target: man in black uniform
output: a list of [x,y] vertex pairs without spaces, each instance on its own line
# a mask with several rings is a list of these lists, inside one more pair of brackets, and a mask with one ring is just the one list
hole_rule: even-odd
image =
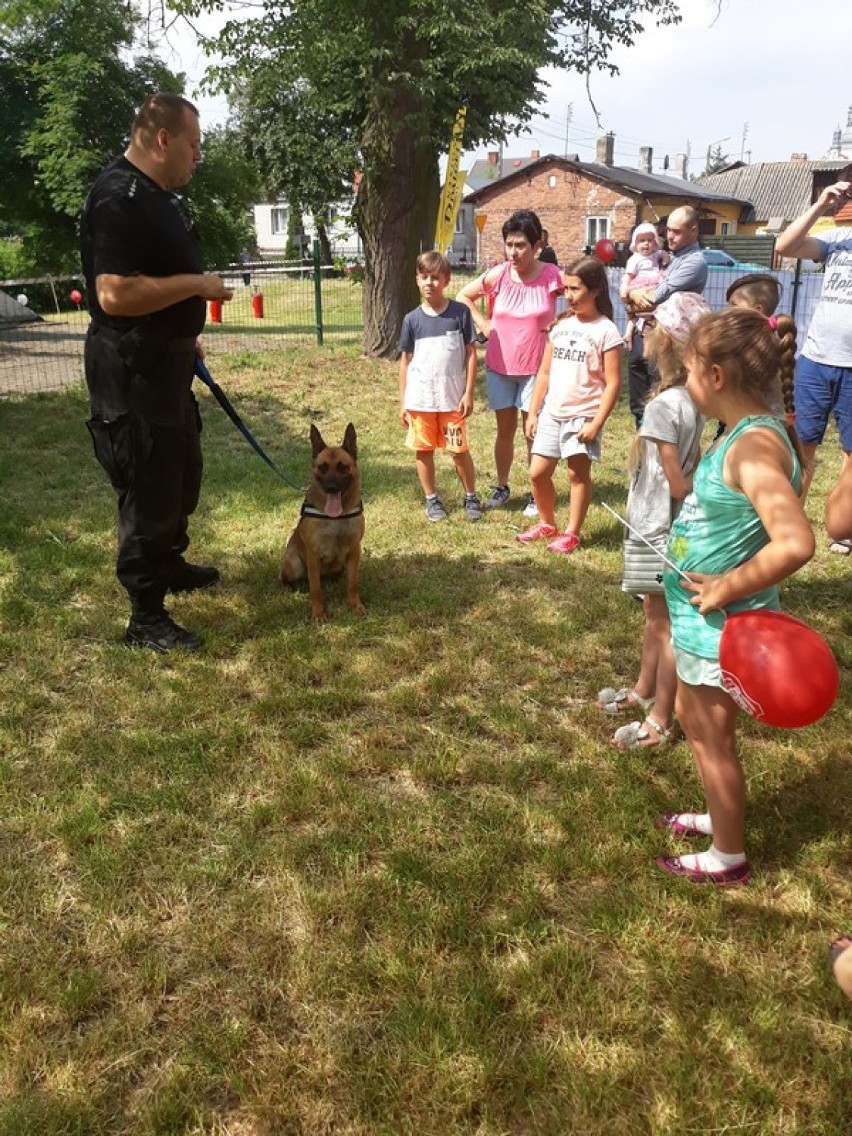
[[203,273],[197,233],[173,190],[188,183],[201,156],[199,119],[196,107],[178,95],[149,95],[133,121],[128,149],[99,175],[84,205],[81,221],[81,252],[91,316],[85,347],[85,368],[92,415],[87,423],[97,456],[118,495],[118,549],[116,575],[131,597],[131,615],[124,643],[165,653],[178,646],[192,651],[201,646],[201,638],[175,624],[164,608],[165,593],[205,588],[219,581],[217,568],[189,564],[182,556],[189,544],[188,519],[198,503],[202,471],[199,413],[191,388],[199,334],[205,322],[207,300],[231,298],[219,276]]

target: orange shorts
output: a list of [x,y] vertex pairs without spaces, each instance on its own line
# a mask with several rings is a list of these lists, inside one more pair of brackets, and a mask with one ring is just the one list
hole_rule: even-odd
[[409,426],[406,445],[416,451],[433,451],[437,449],[444,449],[453,454],[460,454],[468,451],[468,447],[465,416],[459,411],[444,412],[416,411],[407,411]]

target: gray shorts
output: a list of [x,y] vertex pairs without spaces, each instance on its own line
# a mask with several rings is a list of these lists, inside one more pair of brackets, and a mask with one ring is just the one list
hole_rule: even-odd
[[589,420],[583,417],[578,417],[563,421],[555,419],[545,407],[540,411],[531,450],[531,454],[553,459],[564,459],[579,455],[588,456],[591,461],[599,462],[601,451],[600,432],[594,442],[580,442],[576,436]]

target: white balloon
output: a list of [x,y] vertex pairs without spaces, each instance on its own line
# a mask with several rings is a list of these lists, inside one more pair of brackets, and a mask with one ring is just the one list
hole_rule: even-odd
[[23,293],[20,294],[18,294],[16,298],[18,303],[23,306],[28,306],[28,297]]

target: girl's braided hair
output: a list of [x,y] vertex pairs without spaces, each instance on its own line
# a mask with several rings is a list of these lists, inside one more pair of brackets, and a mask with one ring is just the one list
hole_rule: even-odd
[[696,325],[688,340],[687,357],[697,358],[707,366],[719,365],[728,378],[744,391],[756,393],[762,397],[768,393],[776,377],[780,377],[786,415],[788,435],[800,461],[804,462],[801,445],[794,427],[795,412],[793,391],[796,345],[796,324],[788,314],[767,319],[757,311],[744,308],[729,308],[705,316]]

